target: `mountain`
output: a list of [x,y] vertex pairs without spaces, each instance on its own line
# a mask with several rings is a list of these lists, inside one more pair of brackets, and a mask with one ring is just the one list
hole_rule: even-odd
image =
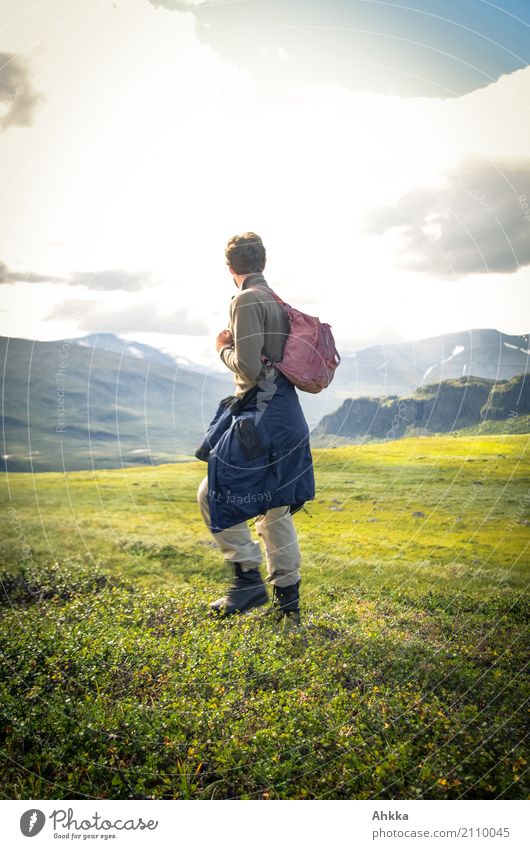
[[[160,462],[193,455],[220,399],[234,393],[233,374],[208,370],[155,348],[105,333],[89,335],[75,339],[46,342],[0,338],[0,356],[3,367],[3,449],[3,465],[12,471],[29,470],[85,469]],[[329,389],[315,396],[299,391],[299,399],[313,434],[342,433],[342,423],[354,397],[361,396],[410,396],[418,386],[449,378],[472,375],[500,382],[526,371],[529,365],[528,338],[509,336],[494,330],[474,330],[411,342],[366,348],[345,356]],[[367,426],[367,409],[376,410],[380,400],[364,398],[358,410],[361,434],[375,435]]]
[[347,399],[369,396],[409,395],[418,387],[449,379],[471,375],[501,381],[530,370],[530,336],[510,336],[493,329],[472,329],[465,331],[406,342],[372,346],[353,352],[339,351],[342,360],[328,389],[315,396],[299,392],[302,406],[311,430],[316,428],[324,416],[333,412]]
[[134,341],[125,340],[112,333],[95,333],[76,338],[67,341],[80,346],[99,350],[117,354],[121,356],[131,356],[137,359],[141,359],[164,364],[164,365],[173,366],[175,362],[175,358],[153,347]]
[[372,395],[401,395],[412,391],[420,386],[454,378],[472,375],[500,381],[509,379],[530,369],[530,336],[511,336],[492,329],[474,329],[462,332],[437,336],[409,342],[372,346],[344,356],[331,386],[334,395],[342,399]]
[[0,338],[0,359],[3,365],[3,402],[2,415],[3,437],[3,466],[11,471],[34,471],[112,467],[171,460],[192,454],[202,440],[219,400],[234,392],[231,376],[219,376],[188,369],[156,349],[120,340],[109,333],[76,340],[60,340],[52,342],[34,342],[30,340]]
[[121,356],[129,356],[164,364],[174,368],[175,363],[188,369],[202,374],[207,373],[208,370],[194,363],[189,358],[182,355],[172,354],[142,343],[123,339],[112,333],[95,333],[68,340],[82,347],[88,347],[115,353]]
[[[331,385],[326,391],[316,396],[299,392],[300,401],[310,426],[314,428],[327,412],[331,412],[346,398],[366,395],[405,394],[424,384],[467,375],[474,375],[500,380],[507,379],[530,368],[529,338],[524,336],[511,336],[492,329],[474,329],[459,333],[449,334],[402,343],[372,346],[350,353],[346,353]],[[84,346],[96,346],[100,349],[174,366],[175,361],[192,370],[202,373],[206,370],[186,358],[165,353],[147,345],[122,339],[110,333],[89,334],[73,341]]]
[[468,428],[478,427],[497,432],[528,432],[530,428],[530,375],[521,374],[506,381],[497,382],[491,379],[476,377],[461,377],[427,385],[416,389],[411,395],[353,398],[346,400],[336,412],[325,416],[311,434],[313,445],[329,444],[330,436],[340,438],[334,442],[364,441],[370,439],[389,439],[412,435],[447,432]]

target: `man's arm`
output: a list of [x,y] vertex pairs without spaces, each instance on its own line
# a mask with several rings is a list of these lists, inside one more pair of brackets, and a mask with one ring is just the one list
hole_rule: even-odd
[[258,376],[262,368],[261,355],[264,342],[264,322],[261,303],[256,301],[254,292],[243,292],[231,302],[231,327],[234,341],[232,345],[223,345],[219,351],[221,359],[232,371],[254,381]]

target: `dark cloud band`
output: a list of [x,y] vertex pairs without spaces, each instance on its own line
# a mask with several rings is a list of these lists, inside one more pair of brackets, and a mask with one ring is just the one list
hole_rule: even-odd
[[43,99],[42,95],[36,92],[30,82],[27,68],[23,60],[14,54],[0,53],[0,102],[4,107],[5,112],[0,118],[0,130],[4,130],[11,126],[32,126],[36,108]]
[[399,260],[401,268],[450,277],[457,277],[477,273],[512,273],[530,264],[530,159],[496,162],[474,160],[463,163],[460,169],[448,175],[447,184],[443,189],[435,191],[420,189],[403,195],[397,204],[372,211],[365,220],[365,231],[379,236],[397,227],[399,232]]
[[60,277],[25,271],[10,271],[4,263],[0,262],[0,284],[13,284],[18,282],[35,283],[49,282],[54,283],[60,283],[73,286],[84,286],[92,290],[103,291],[112,291],[116,290],[135,291],[154,285],[156,281],[154,276],[151,272],[145,271],[130,272],[123,270],[113,269],[90,272],[81,271],[73,272],[67,277]]

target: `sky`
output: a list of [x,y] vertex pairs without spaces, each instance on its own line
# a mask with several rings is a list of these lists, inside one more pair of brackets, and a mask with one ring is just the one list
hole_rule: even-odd
[[261,234],[267,250],[266,280],[287,301],[331,324],[340,351],[482,327],[517,334],[530,332],[530,2],[526,0],[407,0],[146,0],[1,0],[0,23],[0,335],[40,339],[71,338],[94,332],[114,332],[216,367],[215,336],[226,325],[234,284],[224,262],[224,245],[232,235],[250,230]]

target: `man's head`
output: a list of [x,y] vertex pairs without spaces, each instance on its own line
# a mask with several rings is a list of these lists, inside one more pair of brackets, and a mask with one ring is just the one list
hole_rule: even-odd
[[266,261],[266,251],[261,239],[257,234],[249,231],[241,235],[233,236],[228,242],[225,249],[225,253],[227,264],[232,272],[236,275],[242,275],[262,272],[265,267]]

